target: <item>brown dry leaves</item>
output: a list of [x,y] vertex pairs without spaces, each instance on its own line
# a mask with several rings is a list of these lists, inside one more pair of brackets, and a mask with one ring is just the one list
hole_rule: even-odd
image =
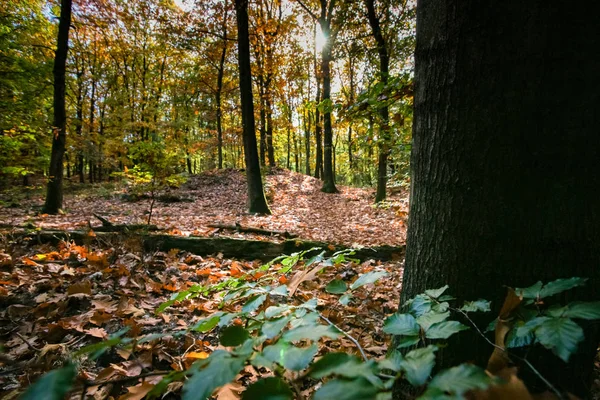
[[[405,242],[408,201],[406,193],[392,195],[385,207],[373,207],[374,190],[339,186],[340,194],[326,194],[319,191],[323,182],[313,177],[282,170],[266,177],[266,191],[272,215],[268,216],[248,215],[246,205],[246,184],[244,172],[232,170],[216,170],[193,176],[181,189],[175,190],[169,194],[194,201],[168,204],[157,202],[154,207],[152,222],[173,234],[206,236],[221,235],[267,239],[261,236],[219,231],[207,226],[213,224],[240,225],[297,234],[303,239],[350,245],[372,246],[381,245],[400,245]],[[149,201],[127,202],[120,198],[121,192],[115,193],[108,199],[98,195],[94,190],[80,191],[75,195],[66,190],[65,205],[68,212],[64,215],[35,215],[34,206],[43,203],[42,197],[22,202],[23,208],[0,208],[0,220],[15,225],[22,225],[28,222],[42,228],[72,229],[87,227],[88,221],[98,224],[92,214],[96,213],[108,218],[112,223],[146,223]]]
[[[202,296],[178,303],[157,315],[155,309],[176,291],[186,290],[193,285],[206,285],[247,274],[250,280],[258,279],[264,272],[256,270],[262,264],[257,262],[198,256],[179,252],[143,254],[117,247],[108,247],[97,242],[94,248],[63,243],[57,248],[45,245],[32,247],[13,246],[10,252],[0,248],[0,253],[9,254],[11,262],[0,268],[1,309],[0,314],[0,338],[8,360],[0,361],[0,397],[13,395],[21,391],[45,372],[57,367],[76,351],[86,345],[97,343],[125,327],[129,328],[128,337],[135,337],[159,333],[180,332],[218,311],[220,299],[217,295]],[[295,276],[295,296],[300,302],[316,297],[326,317],[356,338],[371,358],[385,354],[388,338],[381,330],[384,317],[397,309],[401,269],[400,263],[381,264],[372,260],[360,264],[344,263],[337,267],[327,267],[322,274],[313,273],[315,264],[306,269],[307,273],[298,274],[301,263],[280,282],[293,281]],[[138,380],[137,375],[187,369],[197,360],[205,358],[219,346],[217,332],[201,333],[189,332],[180,337],[169,336],[139,344],[133,348],[108,351],[95,362],[83,362],[80,377],[97,382],[134,377],[129,381],[108,389],[109,385],[96,385],[86,390],[90,398],[140,399],[160,380],[160,376]],[[375,285],[368,285],[356,291],[354,302],[347,306],[339,305],[338,296],[325,293],[324,287],[333,279],[342,279],[350,283],[359,275],[375,268],[385,270],[390,274]],[[245,386],[260,377],[246,371],[234,382],[219,391],[218,399],[234,399]],[[357,354],[357,350],[352,341],[344,339],[322,343],[320,352],[345,351]],[[175,382],[170,388],[177,394],[181,383]],[[230,312],[241,307],[241,303],[234,305]],[[273,270],[281,269],[282,265],[274,264]]]

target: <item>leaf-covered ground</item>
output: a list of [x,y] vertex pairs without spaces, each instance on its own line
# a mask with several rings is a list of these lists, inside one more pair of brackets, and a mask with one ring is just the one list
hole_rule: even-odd
[[[340,194],[325,194],[320,191],[321,181],[309,176],[282,170],[266,176],[266,192],[273,215],[261,216],[248,214],[246,208],[246,186],[244,173],[236,170],[220,170],[193,176],[179,189],[170,191],[167,196],[185,201],[170,203],[157,201],[153,207],[152,222],[162,228],[186,235],[192,234],[200,236],[221,235],[242,236],[233,232],[223,232],[207,226],[211,224],[239,224],[244,227],[253,227],[296,234],[302,239],[314,240],[351,246],[399,245],[405,243],[408,203],[406,191],[391,195],[387,202],[378,207],[373,206],[374,190],[339,186]],[[15,190],[20,196],[0,194],[0,198],[6,206],[0,208],[0,223],[18,225],[29,223],[42,228],[71,229],[101,223],[92,216],[97,213],[115,223],[123,224],[146,223],[151,200],[131,201],[127,189],[119,185],[81,186],[76,183],[68,183],[66,188],[64,207],[67,214],[54,216],[40,214],[40,207],[43,203],[43,191],[36,191],[23,199],[22,190]]]
[[[259,261],[225,259],[219,255],[203,257],[174,250],[168,253],[142,251],[140,242],[126,236],[112,243],[90,236],[90,241],[85,247],[63,242],[56,247],[31,243],[19,238],[10,226],[34,226],[40,228],[75,229],[99,224],[92,214],[100,214],[116,224],[146,223],[150,199],[131,199],[131,190],[122,184],[83,185],[67,183],[64,215],[50,216],[39,213],[44,191],[11,190],[0,194],[0,223],[5,225],[0,231],[0,341],[3,348],[0,360],[0,398],[14,398],[45,372],[58,367],[83,347],[106,340],[109,336],[129,327],[128,337],[146,337],[153,334],[169,334],[134,346],[128,350],[110,350],[94,361],[83,357],[73,398],[81,398],[84,387],[89,398],[141,399],[161,378],[160,372],[186,369],[195,361],[206,357],[218,347],[218,330],[203,334],[189,329],[198,321],[220,310],[220,297],[216,293],[177,303],[158,314],[157,308],[174,294],[197,285],[216,285],[232,277],[261,278]],[[373,207],[373,190],[339,187],[340,194],[320,193],[321,181],[304,175],[282,171],[267,176],[266,191],[273,215],[257,216],[246,213],[246,187],[243,171],[213,171],[191,178],[180,188],[166,193],[171,199],[190,200],[171,203],[156,201],[151,222],[173,234],[207,236],[222,235],[276,241],[282,238],[219,230],[207,226],[211,224],[227,224],[293,233],[304,239],[359,246],[403,244],[405,239],[406,194],[393,195],[383,206]],[[286,275],[277,273],[283,267],[276,263],[268,271],[278,277],[276,283],[296,288],[292,301],[302,302],[316,297],[321,314],[357,340],[368,356],[375,358],[383,355],[387,348],[387,337],[382,331],[383,319],[397,309],[402,268],[400,260],[384,263],[367,260],[361,263],[349,261],[325,267],[321,273],[300,263]],[[338,295],[328,294],[324,287],[334,279],[353,282],[360,274],[383,270],[389,274],[376,283],[364,286],[354,291],[354,299],[347,305],[340,304]],[[237,399],[241,391],[265,372],[247,368],[236,380],[218,392],[217,399]],[[344,350],[358,355],[358,347],[349,339],[320,342],[319,353]],[[179,398],[181,383],[172,383],[169,398]],[[242,305],[235,304],[225,311],[234,311]],[[315,389],[307,386],[306,394]]]
[[[168,334],[163,337],[138,342],[128,349],[111,350],[94,361],[82,359],[78,381],[71,398],[80,398],[85,388],[88,398],[142,399],[161,378],[160,372],[187,369],[195,361],[206,357],[218,347],[218,331],[203,333],[189,330],[197,321],[219,311],[220,298],[217,293],[174,304],[161,313],[156,312],[157,307],[174,293],[196,285],[215,285],[228,278],[246,276],[249,281],[261,278],[264,272],[258,272],[259,262],[224,259],[218,257],[202,257],[174,250],[168,253],[140,253],[134,240],[114,243],[90,243],[87,247],[64,243],[57,247],[11,242],[8,235],[0,247],[0,310],[0,340],[4,347],[0,367],[0,398],[13,398],[45,372],[59,366],[84,346],[103,341],[110,335],[128,326],[130,337],[147,337],[152,334]],[[276,275],[283,265],[275,263],[268,271],[277,277],[277,283],[297,288],[292,301],[302,302],[314,298],[318,299],[318,308],[325,317],[356,339],[369,357],[381,357],[387,349],[386,337],[382,331],[383,319],[397,309],[402,266],[400,262],[381,263],[370,261],[359,263],[348,261],[332,266],[326,266],[321,274],[299,262],[289,273]],[[354,292],[354,299],[346,306],[339,303],[339,295],[329,294],[323,289],[332,279],[354,282],[358,275],[373,271],[385,271],[388,275],[376,283],[364,286]],[[216,394],[217,399],[237,399],[241,391],[265,372],[248,367],[235,380]],[[321,341],[319,352],[343,351],[358,354],[358,349],[351,340],[343,338],[336,341]],[[180,398],[181,383],[170,384],[168,398]],[[224,311],[236,311],[242,304],[235,304]],[[261,308],[273,305],[266,302]],[[315,388],[307,387],[307,394]]]

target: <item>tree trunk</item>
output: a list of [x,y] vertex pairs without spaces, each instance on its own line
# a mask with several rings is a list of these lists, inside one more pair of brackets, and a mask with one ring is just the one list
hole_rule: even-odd
[[256,141],[251,72],[249,35],[248,28],[248,0],[235,0],[238,38],[238,55],[240,87],[244,148],[248,190],[249,213],[270,214],[270,211],[266,201],[262,184],[257,146]]
[[226,1],[224,8],[224,15],[222,28],[223,42],[223,46],[219,62],[217,81],[217,89],[215,97],[217,110],[216,115],[218,150],[218,169],[223,169],[223,143],[222,120],[222,101],[221,99],[222,95],[224,72],[224,68],[227,50],[227,11],[228,9]]
[[[321,191],[328,193],[337,193],[338,191],[335,185],[333,166],[333,158],[332,156],[333,146],[332,142],[333,138],[331,115],[331,108],[328,104],[324,112],[324,128],[323,135],[324,143],[323,176],[323,184]],[[321,69],[323,80],[323,101],[330,100],[331,88],[331,80],[330,67],[332,55],[332,39],[330,36],[330,23],[326,18],[321,18],[319,22],[322,30],[323,34],[327,39],[322,51],[322,58]]]
[[[387,105],[378,108],[379,118],[379,142],[378,171],[377,186],[375,202],[380,202],[386,199],[387,173],[387,162],[391,138],[389,132],[389,110]],[[376,13],[374,0],[365,0],[368,18],[371,29],[376,42],[379,59],[379,70],[380,80],[385,86],[388,82],[389,74],[389,57],[385,39],[382,33],[379,18]]]
[[57,49],[55,53],[55,60],[53,69],[54,83],[54,88],[53,105],[54,109],[53,136],[51,156],[49,171],[49,178],[44,208],[44,212],[50,214],[57,214],[62,207],[63,201],[63,158],[65,150],[66,140],[66,110],[65,106],[66,84],[65,80],[66,74],[66,64],[68,49],[68,42],[69,30],[71,22],[71,0],[61,0],[61,10],[57,42]]
[[264,79],[261,72],[261,74],[258,79],[259,83],[259,91],[260,119],[260,165],[265,166],[266,164],[266,123],[265,102],[264,83]]
[[[315,115],[315,133],[316,149],[316,153],[315,178],[321,178],[323,175],[322,171],[323,167],[322,137],[322,132],[321,117],[320,112],[318,107],[316,107],[314,115]],[[316,104],[318,105],[321,100],[321,87],[320,80],[317,74],[317,85]]]
[[305,174],[311,176],[310,167],[310,150],[311,144],[310,140],[311,118],[311,114],[309,110],[305,110],[303,114],[304,125],[305,135],[305,157],[306,155],[305,164]]
[[[590,11],[586,5],[560,4],[548,6],[547,2],[483,2],[475,0],[451,1],[419,1],[417,10],[416,81],[412,160],[412,180],[410,217],[401,304],[418,293],[447,284],[459,299],[490,299],[496,316],[506,294],[505,286],[526,287],[536,282],[576,276],[590,277],[587,287],[574,293],[570,300],[596,298],[600,282],[600,175],[598,171],[600,113],[590,111],[600,109],[600,58],[597,53],[600,39],[596,13]],[[558,388],[582,397],[589,395],[593,360],[599,339],[597,325],[595,331],[586,330],[586,340],[566,364],[548,352],[531,363]],[[442,366],[466,360],[485,361],[493,349],[479,337],[462,332],[453,344],[443,351]]]

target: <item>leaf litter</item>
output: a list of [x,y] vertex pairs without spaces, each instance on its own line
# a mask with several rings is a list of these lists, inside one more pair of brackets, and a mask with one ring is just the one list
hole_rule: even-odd
[[[12,242],[6,237],[0,245],[0,340],[3,350],[0,366],[0,397],[15,397],[46,372],[61,366],[81,348],[98,343],[127,328],[126,337],[141,339],[128,348],[114,348],[95,359],[87,359],[79,365],[79,381],[98,383],[92,386],[75,385],[71,398],[81,398],[84,389],[88,398],[142,399],[169,371],[183,371],[220,348],[218,329],[200,333],[188,329],[219,311],[240,311],[241,302],[222,310],[220,296],[211,294],[178,302],[157,314],[156,309],[174,294],[196,285],[216,285],[231,277],[247,276],[257,280],[264,272],[256,271],[262,264],[258,261],[225,259],[220,255],[203,257],[176,250],[168,252],[142,252],[131,242],[108,243],[91,237],[89,245],[83,246],[62,242],[57,246]],[[342,193],[333,198],[319,192],[316,182],[299,174],[281,173],[271,176],[270,184],[281,185],[272,204],[273,217],[256,217],[244,213],[243,178],[238,172],[204,174],[189,183],[184,195],[203,197],[194,207],[184,204],[159,206],[156,223],[170,223],[182,230],[199,229],[189,219],[205,207],[217,215],[220,223],[236,222],[271,229],[295,231],[305,238],[324,240],[337,236],[337,242],[369,244],[400,243],[404,232],[389,233],[382,221],[395,213],[393,209],[377,209],[370,206],[369,190],[342,188]],[[383,319],[397,309],[402,271],[402,261],[384,262],[368,260],[359,264],[349,260],[334,266],[325,266],[321,274],[315,265],[304,267],[302,262],[277,280],[279,284],[293,285],[295,302],[317,299],[318,308],[323,316],[356,339],[369,357],[377,358],[386,354],[389,338],[382,330]],[[375,271],[387,272],[386,276],[374,284],[367,284],[355,290],[347,305],[340,304],[338,294],[326,292],[325,288],[332,280],[345,281],[349,287],[362,274]],[[260,377],[254,369],[246,368],[234,381],[214,393],[218,400],[240,398],[242,391]],[[346,337],[335,341],[325,340],[319,344],[319,354],[336,351],[359,354],[355,344]],[[65,224],[73,227],[78,223],[72,212],[68,215],[50,219],[38,216],[47,226]],[[368,210],[363,231],[352,231],[349,226],[357,223],[361,210]],[[172,382],[167,390],[174,399],[180,395],[181,382]],[[137,221],[131,216],[116,216],[107,212],[113,222],[123,223]],[[362,232],[369,232],[369,226],[378,228],[382,236],[366,234],[360,243]],[[202,181],[215,180],[207,196],[197,194],[211,184]],[[296,190],[295,199],[283,201],[279,196],[291,197],[290,190]],[[267,273],[281,269],[282,265],[275,263]],[[302,227],[311,215],[317,219]],[[216,221],[198,217],[205,224]],[[72,198],[71,211],[79,200]],[[219,192],[219,188],[226,192],[240,190],[237,194]],[[266,302],[260,306],[265,309],[273,303]],[[217,196],[224,201],[215,206]],[[334,222],[336,227],[320,226]],[[133,209],[139,206],[124,203]]]

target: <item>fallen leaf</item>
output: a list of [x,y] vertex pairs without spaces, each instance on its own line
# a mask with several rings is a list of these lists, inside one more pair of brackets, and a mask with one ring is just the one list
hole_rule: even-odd
[[135,386],[127,388],[128,393],[118,398],[120,400],[141,400],[153,389],[155,385],[147,382],[143,382],[142,384]]

